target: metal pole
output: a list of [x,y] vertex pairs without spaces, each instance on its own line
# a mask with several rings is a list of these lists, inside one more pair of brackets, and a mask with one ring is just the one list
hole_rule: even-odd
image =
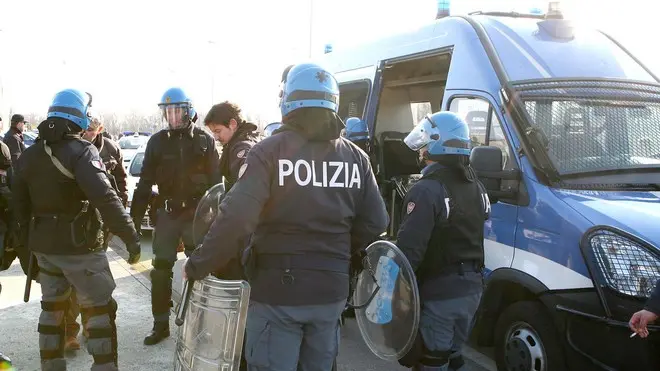
[[309,9],[310,7],[309,20],[309,57],[311,60],[312,54],[312,47],[313,19],[313,4],[314,0],[310,0],[310,4]]

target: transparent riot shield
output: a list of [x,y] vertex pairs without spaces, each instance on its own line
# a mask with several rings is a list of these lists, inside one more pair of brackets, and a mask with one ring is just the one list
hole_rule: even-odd
[[223,183],[219,183],[209,189],[198,203],[194,217],[193,226],[193,236],[195,245],[198,246],[202,244],[203,240],[216,217],[218,213],[219,206],[225,194],[225,188]]
[[[232,281],[222,280],[209,276],[200,281],[183,281],[182,301],[178,309],[176,323],[179,327],[176,342],[174,369],[178,371],[239,371],[250,291],[248,282],[240,280]],[[224,185],[220,184],[210,188],[198,204],[193,223],[194,243],[199,246],[218,214],[218,207],[225,193]]]
[[362,337],[369,348],[375,355],[384,360],[391,361],[397,361],[405,355],[411,349],[418,331],[420,314],[420,307],[418,287],[413,269],[405,256],[393,243],[386,241],[376,241],[367,247],[364,262],[364,270],[359,274],[353,298],[354,303],[369,303],[355,308],[355,315]]
[[195,281],[187,300],[188,307],[183,316],[183,325],[179,328],[176,340],[175,361],[174,369],[178,371],[239,371],[247,314],[250,291],[250,285],[245,281],[224,281],[210,276],[201,281]]

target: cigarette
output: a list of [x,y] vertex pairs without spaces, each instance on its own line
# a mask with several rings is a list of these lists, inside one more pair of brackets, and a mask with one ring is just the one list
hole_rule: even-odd
[[630,336],[630,338],[632,338],[637,335],[636,331],[634,334],[633,332]]

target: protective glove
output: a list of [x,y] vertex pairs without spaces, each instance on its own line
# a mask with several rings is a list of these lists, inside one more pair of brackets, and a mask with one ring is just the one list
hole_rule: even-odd
[[128,263],[132,265],[138,263],[140,259],[141,253],[141,248],[139,242],[133,242],[135,243],[128,244],[126,245],[129,253],[129,257],[127,261]]

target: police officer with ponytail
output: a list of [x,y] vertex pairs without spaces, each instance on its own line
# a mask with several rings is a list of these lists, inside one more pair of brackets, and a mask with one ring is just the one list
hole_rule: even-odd
[[339,135],[345,126],[337,116],[339,90],[335,77],[317,64],[301,64],[288,69],[281,96],[282,126],[277,133],[255,144],[249,153],[238,181],[221,202],[218,214],[201,247],[194,251],[185,266],[185,274],[191,279],[202,279],[211,272],[223,269],[244,246],[243,241],[251,235],[250,275],[251,293],[246,332],[245,355],[249,370],[331,370],[338,351],[338,326],[348,293],[351,254],[365,247],[386,230],[388,218],[368,157],[353,144]]
[[129,255],[129,263],[134,264],[139,260],[140,253],[139,238],[131,220],[109,180],[103,162],[95,146],[81,137],[82,132],[90,126],[92,95],[68,88],[56,94],[48,111],[47,119],[38,126],[40,140],[25,150],[15,164],[12,190],[19,227],[27,236],[29,249],[37,259],[42,293],[41,312],[38,329],[42,370],[65,370],[67,365],[64,357],[65,331],[64,315],[68,309],[70,292],[75,288],[83,319],[83,324],[89,335],[87,347],[94,360],[93,370],[117,370],[117,335],[115,323],[117,304],[111,296],[116,286],[110,270],[104,246],[101,221],[126,244]]
[[422,305],[422,312],[420,320],[420,335],[412,351],[399,362],[405,366],[424,371],[461,370],[464,363],[461,353],[462,347],[468,338],[473,317],[477,309],[483,290],[482,270],[484,266],[483,232],[485,220],[489,217],[490,205],[486,191],[469,164],[470,144],[468,125],[458,116],[450,112],[439,112],[424,118],[403,141],[409,148],[418,152],[424,165],[421,178],[409,191],[403,204],[402,219],[397,238],[397,244],[408,259],[416,273]]

